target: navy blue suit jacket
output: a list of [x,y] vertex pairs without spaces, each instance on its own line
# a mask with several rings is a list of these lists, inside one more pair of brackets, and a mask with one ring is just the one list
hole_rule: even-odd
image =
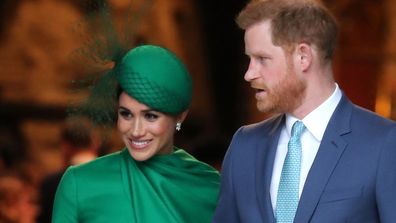
[[[343,96],[328,124],[318,151],[305,183],[294,221],[296,223],[342,223],[346,222],[367,223],[383,222],[387,223],[396,222],[396,123],[381,117],[369,111],[352,104],[347,98]],[[274,159],[281,130],[285,120],[284,115],[280,115],[256,124],[242,127],[235,133],[224,160],[222,169],[221,190],[217,208],[213,219],[213,223],[274,223],[275,221],[270,195],[270,185]]]

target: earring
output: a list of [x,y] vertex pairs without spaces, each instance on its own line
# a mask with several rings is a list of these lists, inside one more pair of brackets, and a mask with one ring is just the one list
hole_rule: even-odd
[[177,122],[176,125],[176,130],[179,131],[181,130],[181,125],[182,123],[181,122]]

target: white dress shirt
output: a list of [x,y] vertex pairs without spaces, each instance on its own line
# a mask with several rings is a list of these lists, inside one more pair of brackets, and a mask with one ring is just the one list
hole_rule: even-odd
[[[309,171],[312,165],[319,148],[321,142],[328,123],[338,104],[343,94],[336,83],[336,87],[332,95],[318,107],[306,116],[302,121],[307,129],[301,135],[302,156],[301,159],[301,166],[299,190],[299,197],[300,197]],[[284,127],[282,128],[277,148],[272,175],[270,190],[271,200],[274,211],[275,210],[278,190],[283,165],[288,149],[288,142],[291,136],[291,130],[294,123],[298,119],[286,113],[286,122]]]

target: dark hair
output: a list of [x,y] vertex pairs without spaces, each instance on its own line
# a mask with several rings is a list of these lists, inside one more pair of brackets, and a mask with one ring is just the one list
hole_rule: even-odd
[[239,14],[236,21],[240,28],[245,29],[261,21],[270,20],[272,32],[272,40],[274,45],[281,46],[284,50],[289,51],[293,49],[295,44],[302,43],[313,44],[318,50],[322,62],[331,60],[336,45],[338,30],[338,26],[334,17],[328,9],[318,0],[251,0]]
[[92,143],[92,126],[90,122],[87,118],[81,117],[69,117],[65,122],[64,127],[61,134],[62,140],[63,140],[68,143],[73,147],[76,148],[80,148],[89,147]]

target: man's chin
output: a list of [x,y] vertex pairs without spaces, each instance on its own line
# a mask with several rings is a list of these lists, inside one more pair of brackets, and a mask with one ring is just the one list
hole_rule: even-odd
[[256,106],[258,110],[259,111],[263,113],[271,113],[274,109],[274,107],[267,103],[265,103],[258,101],[256,105]]

